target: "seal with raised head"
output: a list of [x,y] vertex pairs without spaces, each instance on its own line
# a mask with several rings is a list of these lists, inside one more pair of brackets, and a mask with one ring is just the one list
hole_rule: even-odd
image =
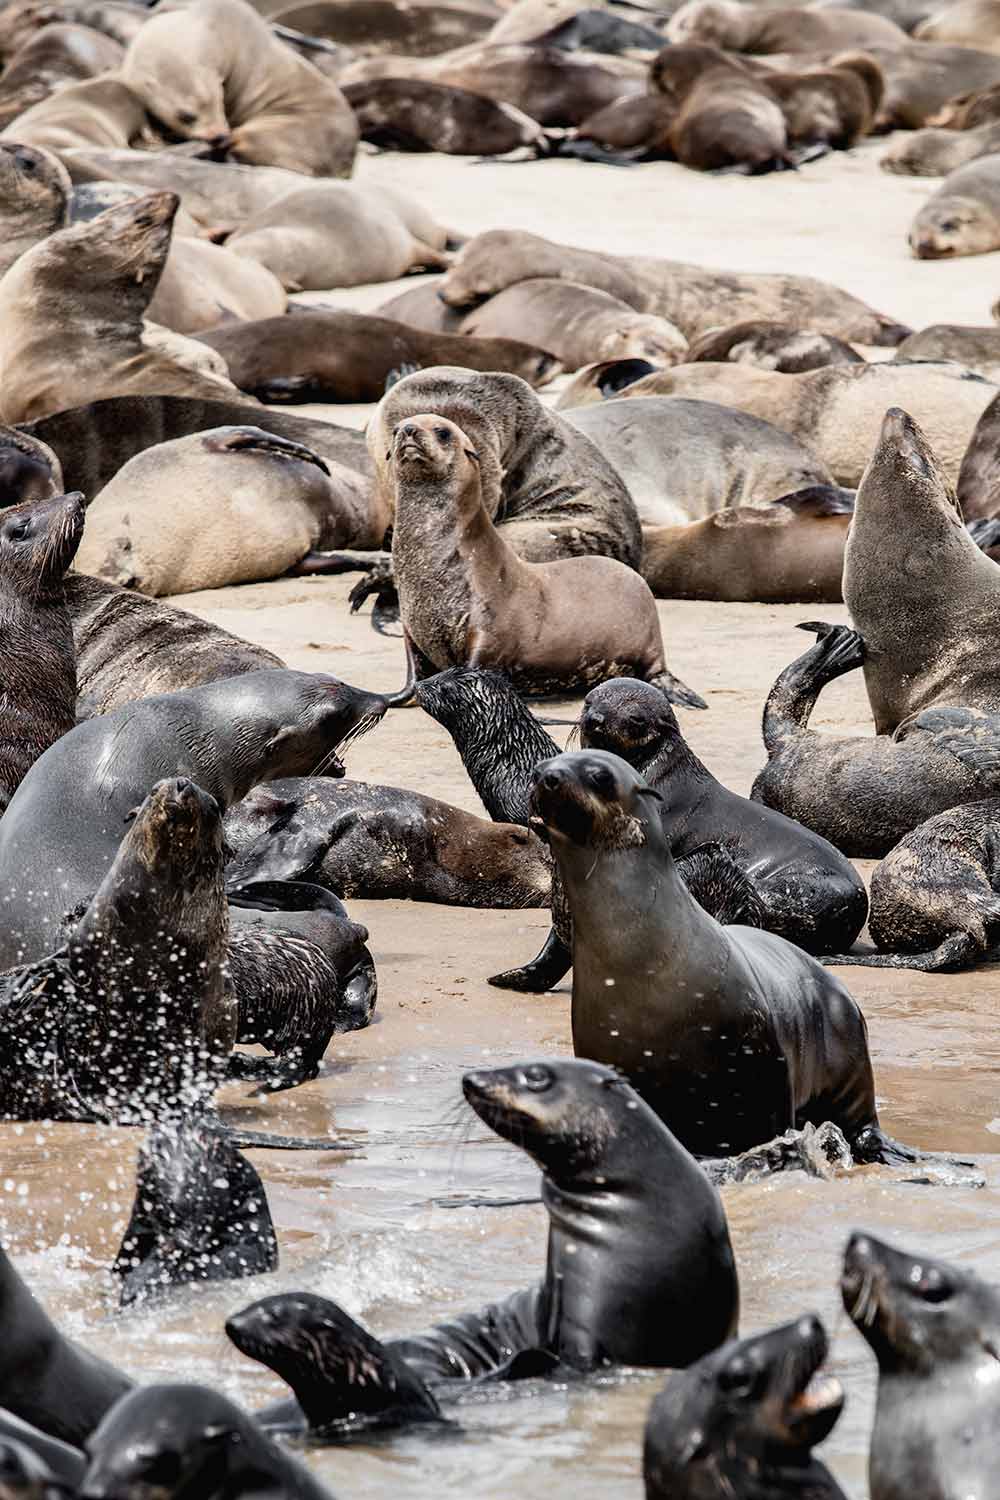
[[[388,1340],[385,1347],[435,1390],[477,1379],[537,1374],[561,1364],[582,1372],[614,1365],[687,1366],[733,1333],[739,1311],[736,1270],[721,1198],[702,1170],[631,1087],[614,1071],[588,1061],[557,1059],[466,1073],[461,1086],[468,1102],[486,1125],[527,1152],[542,1170],[542,1199],[550,1218],[545,1281],[477,1314],[460,1314],[426,1334]],[[284,1375],[297,1367],[312,1386],[309,1414],[298,1402],[283,1402],[259,1414],[264,1423],[316,1425],[321,1408],[317,1387],[325,1383],[323,1350],[298,1332],[294,1312],[282,1326],[251,1311],[226,1325],[238,1348]],[[350,1408],[344,1386],[366,1366],[333,1359],[328,1400],[336,1413]]]
[[[190,777],[225,810],[259,782],[336,765],[336,748],[352,729],[384,711],[384,700],[321,674],[266,669],[206,684],[185,692],[151,696],[82,723],[47,750],[27,774],[0,822],[0,888],[5,916],[0,962],[5,966],[42,959],[64,940],[63,917],[91,896],[104,877],[117,852],[125,817],[163,773]],[[75,818],[67,825],[65,807],[75,808]]]
[[532,792],[533,824],[546,835],[562,876],[573,917],[573,1039],[575,1052],[620,1068],[687,1148],[703,1156],[730,1156],[770,1140],[790,1127],[831,1122],[841,1128],[857,1160],[884,1161],[914,1159],[879,1129],[865,1019],[850,993],[812,957],[773,933],[716,923],[688,893],[676,870],[659,811],[663,797],[618,756],[590,750],[558,756],[535,767]]
[[0,140],[0,225],[3,231],[0,247],[0,275],[4,274],[17,259],[41,240],[64,226],[71,189],[69,174],[59,158],[50,152],[31,146]]
[[79,493],[27,501],[0,512],[0,627],[4,648],[4,692],[0,713],[0,814],[4,811],[31,764],[54,742],[76,725],[77,684],[73,632],[66,602],[64,576],[77,551],[84,528],[84,504]]
[[[667,669],[655,600],[638,574],[614,558],[595,556],[564,558],[549,562],[524,562],[492,522],[493,496],[485,505],[480,457],[469,436],[458,425],[435,413],[405,417],[394,426],[390,459],[395,506],[393,561],[410,661],[409,697],[414,679],[448,667],[464,665],[504,670],[522,690],[547,695],[614,676],[637,676],[654,683],[674,701],[705,708],[704,702]],[[591,600],[591,611],[584,618],[577,605],[584,595]]]
[[918,1493],[922,1500],[957,1500],[994,1494],[1000,1481],[1000,1459],[994,1439],[1000,1410],[996,1347],[1000,1346],[1000,1292],[970,1270],[929,1257],[898,1251],[867,1233],[854,1233],[845,1250],[841,1289],[845,1308],[874,1353],[880,1370],[868,1468],[870,1500],[903,1500]]
[[844,600],[865,643],[865,681],[877,734],[898,733],[901,726],[931,707],[956,706],[992,713],[1000,711],[1000,669],[993,656],[993,623],[1000,600],[1000,567],[982,552],[968,533],[945,470],[919,426],[906,412],[894,407],[885,414],[878,442],[857,492],[855,513],[845,551]]
[[50,957],[7,971],[0,986],[0,1032],[9,1062],[0,1087],[0,1114],[7,1118],[89,1120],[128,1123],[171,1116],[206,1105],[223,1077],[236,1035],[236,1007],[228,991],[225,969],[228,933],[221,812],[216,800],[185,777],[159,782],[135,814],[110,867],[79,919],[72,921],[63,946]]
[[154,1384],[130,1392],[108,1412],[88,1441],[89,1463],[80,1493],[96,1500],[117,1500],[120,1496],[155,1495],[164,1500],[181,1500],[185,1496],[280,1496],[289,1500],[334,1500],[329,1491],[294,1457],[264,1434],[253,1417],[217,1391],[194,1384]]
[[646,1500],[706,1500],[721,1493],[733,1500],[751,1500],[752,1495],[771,1494],[794,1500],[847,1500],[833,1476],[811,1450],[827,1438],[843,1410],[844,1394],[838,1379],[821,1371],[830,1347],[825,1328],[814,1314],[748,1338],[724,1344],[684,1372],[673,1375],[650,1408],[645,1431],[643,1462]]

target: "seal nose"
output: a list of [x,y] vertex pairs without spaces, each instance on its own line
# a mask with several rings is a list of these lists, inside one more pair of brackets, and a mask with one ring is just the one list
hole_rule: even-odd
[[823,1326],[816,1314],[809,1314],[800,1318],[796,1326],[798,1334],[804,1342],[810,1344],[825,1334]]
[[183,777],[177,777],[175,784],[175,789],[178,794],[185,794],[192,788],[193,784],[189,778]]
[[545,790],[554,791],[561,785],[563,778],[562,774],[553,768],[544,772],[540,779],[540,784]]
[[855,1231],[850,1236],[845,1251],[845,1264],[871,1262],[874,1258],[874,1249],[871,1241],[863,1232]]

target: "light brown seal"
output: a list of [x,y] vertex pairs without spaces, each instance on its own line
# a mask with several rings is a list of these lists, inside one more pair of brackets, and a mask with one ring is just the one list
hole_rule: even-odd
[[865,679],[877,733],[894,733],[901,724],[933,706],[952,705],[992,712],[1000,711],[1000,671],[993,648],[993,624],[1000,601],[1000,567],[981,552],[964,526],[946,470],[916,422],[902,410],[887,411],[878,443],[858,491],[854,519],[845,554],[844,599],[866,644]]
[[688,342],[676,327],[665,318],[635,312],[629,305],[595,288],[554,278],[527,279],[501,292],[462,318],[461,333],[480,338],[536,338],[543,347],[552,351],[567,371],[575,371],[590,363],[615,358],[644,358],[658,366],[671,365],[684,357]]
[[642,573],[656,597],[758,602],[840,602],[845,544],[852,511],[836,493],[821,489],[791,495],[771,507],[727,509],[685,526],[644,527]]
[[[412,694],[413,680],[456,665],[503,670],[521,690],[545,695],[619,676],[634,676],[658,685],[670,700],[704,708],[704,702],[667,670],[656,605],[646,583],[633,570],[609,557],[578,557],[538,564],[524,562],[504,540],[484,504],[479,457],[467,435],[451,421],[433,413],[404,418],[393,428],[391,456],[395,502],[393,560],[411,667],[406,696]],[[580,598],[588,599],[588,609],[579,609]]]
[[[344,85],[344,94],[357,117],[362,139],[387,149],[408,150],[432,150],[447,154],[485,156],[506,154],[524,147],[541,147],[545,142],[540,124],[515,106],[449,84],[411,78],[384,78]],[[361,0],[367,8],[373,0]]]
[[877,130],[914,129],[938,122],[936,117],[957,97],[1000,83],[1000,59],[997,55],[965,47],[907,40],[904,46],[866,44],[865,49],[878,63],[885,77],[886,89],[876,122]]
[[127,148],[141,135],[147,123],[146,109],[143,103],[117,73],[67,85],[13,119],[0,134],[0,139],[47,148],[58,153],[77,147]]
[[153,116],[183,138],[221,144],[236,161],[277,166],[315,176],[350,176],[359,137],[356,119],[337,85],[272,35],[270,27],[245,0],[195,0],[190,6],[153,15],[130,45],[122,65],[122,77]]
[[1000,52],[1000,0],[954,0],[921,22],[912,33],[915,40],[959,45],[986,52]]
[[124,55],[120,44],[90,27],[55,22],[39,30],[9,59],[0,82],[0,126],[5,126],[28,109],[51,95],[58,86],[93,78],[115,70]]
[[907,35],[893,22],[881,16],[833,6],[817,9],[745,6],[729,0],[688,0],[673,15],[667,25],[667,37],[674,44],[703,43],[732,51],[759,54],[809,53],[867,46],[871,44],[903,45]]
[[150,392],[196,396],[223,396],[228,388],[218,378],[198,374],[144,345],[142,319],[157,284],[169,248],[171,223],[178,201],[173,194],[158,194],[110,209],[93,220],[58,231],[21,257],[0,281],[0,412],[6,421],[26,421],[102,395]]
[[953,481],[979,418],[996,393],[992,384],[951,365],[886,363],[829,366],[799,374],[781,374],[744,365],[701,363],[660,370],[625,388],[618,399],[623,401],[654,395],[708,399],[730,405],[768,420],[804,442],[827,464],[838,484],[856,487],[875,446],[887,406],[902,403],[927,430],[946,475]]
[[148,311],[148,318],[180,333],[198,333],[226,319],[240,320],[273,317],[283,314],[287,306],[287,295],[279,279],[264,266],[205,240],[174,232],[165,265]]
[[950,173],[941,186],[916,214],[908,234],[908,241],[913,254],[922,260],[988,253],[1000,247],[1000,151],[972,161]]
[[1000,400],[994,399],[983,413],[973,433],[962,461],[957,481],[957,497],[963,516],[970,521],[1000,515],[1000,414]]
[[0,21],[0,56],[9,61],[40,30],[54,23],[74,24],[95,30],[124,47],[133,39],[146,19],[141,8],[127,0],[12,0],[4,7]]
[[946,176],[967,163],[1000,150],[1000,119],[969,129],[928,127],[897,139],[879,162],[884,170],[903,175],[928,176]]
[[497,230],[479,234],[462,246],[444,279],[440,294],[449,306],[460,309],[473,307],[508,286],[532,277],[556,277],[598,287],[640,311],[667,317],[690,340],[720,325],[761,318],[795,323],[854,342],[893,346],[911,331],[829,283],[806,276],[722,271],[662,259],[613,256],[566,246],[523,231]]
[[0,140],[0,277],[24,253],[50,234],[63,227],[71,186],[67,171],[58,158],[50,152],[33,147]]
[[[740,323],[709,332],[690,345],[684,363],[725,362],[751,365],[784,373],[799,373],[833,364],[859,364],[865,362],[851,345],[840,339],[808,329],[780,323],[759,320]],[[905,348],[908,340],[900,348]]]
[[376,492],[390,514],[394,503],[395,469],[392,457],[394,434],[404,418],[433,412],[455,424],[478,455],[482,503],[491,520],[495,519],[505,543],[525,561],[539,562],[597,553],[637,567],[641,552],[640,520],[623,481],[592,441],[543,405],[528,385],[517,377],[442,366],[410,374],[391,388],[368,423],[367,442],[376,473]]
[[367,482],[356,471],[325,463],[304,446],[251,426],[214,429],[149,448],[129,461],[90,504],[78,564],[82,571],[155,597],[280,577],[313,550],[355,546],[369,525]]
[[902,361],[915,360],[943,361],[951,360],[995,383],[1000,383],[1000,329],[996,325],[972,326],[942,323],[934,324],[911,335],[898,347],[895,358]]
[[385,394],[387,376],[403,367],[424,367],[450,363],[481,371],[496,371],[518,375],[534,387],[545,385],[563,371],[560,363],[547,349],[506,337],[479,337],[425,333],[390,319],[332,308],[296,309],[295,315],[227,325],[201,334],[200,339],[224,358],[230,378],[240,389],[265,401],[376,402]]

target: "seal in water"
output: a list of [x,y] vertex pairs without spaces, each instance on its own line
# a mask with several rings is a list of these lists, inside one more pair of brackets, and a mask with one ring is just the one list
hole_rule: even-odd
[[858,858],[882,858],[907,834],[932,815],[962,804],[1000,796],[1000,715],[962,707],[933,707],[915,714],[892,735],[842,737],[810,730],[808,721],[824,686],[865,663],[866,644],[857,632],[842,626],[810,621],[801,627],[818,635],[816,643],[780,673],[765,703],[762,732],[769,759],[753,783],[750,799],[779,810],[827,839],[846,855]]
[[204,1118],[195,1116],[153,1125],[138,1157],[134,1206],[112,1271],[121,1278],[120,1302],[123,1307],[185,1283],[235,1279],[278,1269],[278,1247],[264,1187],[254,1166],[237,1150],[230,1139]]
[[643,1461],[646,1500],[700,1500],[723,1493],[735,1500],[748,1500],[751,1495],[780,1495],[791,1500],[847,1500],[835,1479],[811,1451],[830,1434],[843,1409],[844,1395],[839,1380],[821,1371],[830,1347],[825,1328],[817,1316],[806,1316],[758,1335],[726,1344],[699,1361],[686,1372],[673,1375],[652,1404],[646,1426]]
[[900,1252],[869,1235],[855,1233],[846,1247],[841,1285],[844,1306],[878,1359],[879,1377],[868,1472],[871,1500],[903,1500],[918,1493],[922,1500],[957,1500],[961,1497],[994,1495],[1000,1482],[1000,1457],[995,1440],[1000,1404],[996,1351],[1000,1344],[1000,1293],[973,1273],[952,1264]]
[[[623,1079],[611,1070],[588,1061],[559,1059],[467,1073],[461,1086],[470,1106],[500,1136],[521,1146],[543,1170],[542,1198],[550,1216],[545,1281],[475,1315],[461,1315],[423,1335],[387,1341],[384,1361],[404,1360],[409,1370],[433,1387],[486,1378],[514,1378],[563,1365],[582,1372],[620,1364],[659,1367],[688,1365],[733,1333],[739,1311],[736,1271],[721,1199],[697,1164]],[[345,1383],[365,1381],[366,1361],[341,1358],[327,1365],[294,1314],[279,1329],[272,1318],[242,1315],[226,1327],[239,1347],[308,1391],[309,1413],[295,1400],[261,1412],[263,1423],[304,1425],[353,1408]],[[374,1414],[373,1390],[358,1395],[367,1416]],[[392,1382],[385,1380],[385,1407],[397,1405]]]
[[854,518],[845,551],[844,600],[865,643],[864,678],[878,734],[893,733],[931,706],[953,705],[989,711],[1000,711],[1000,669],[995,660],[993,622],[1000,604],[1000,567],[981,551],[966,529],[952,489],[920,428],[906,412],[894,407],[885,414],[880,437],[857,494]]
[[181,1500],[182,1496],[284,1497],[288,1500],[333,1500],[330,1494],[306,1468],[263,1433],[254,1418],[216,1391],[195,1384],[150,1385],[129,1393],[110,1410],[88,1442],[89,1464],[80,1494],[98,1500],[116,1500],[122,1496],[155,1495],[161,1500]]
[[8,1118],[116,1121],[126,1123],[167,1117],[207,1103],[224,1074],[236,1031],[235,1008],[227,992],[225,969],[228,917],[224,885],[221,811],[214,798],[185,778],[160,781],[135,814],[105,878],[63,947],[51,957],[7,973],[0,988],[0,1035],[8,1065],[0,1085],[0,1114]]
[[[432,413],[407,417],[394,427],[391,458],[395,508],[393,560],[409,661],[407,686],[390,701],[407,702],[417,679],[444,668],[465,665],[505,670],[524,691],[545,695],[623,674],[652,681],[671,699],[704,709],[706,703],[667,669],[655,600],[640,575],[616,559],[598,556],[565,558],[543,563],[524,562],[494,526],[484,499],[479,455],[466,433],[447,418]],[[591,609],[583,616],[577,604],[582,596],[590,599]]]
[[0,625],[4,647],[4,691],[0,721],[0,814],[4,811],[33,762],[52,744],[75,726],[77,686],[73,634],[65,597],[64,576],[78,549],[84,526],[84,497],[77,493],[27,501],[0,513]]
[[[61,1443],[79,1449],[107,1411],[132,1386],[129,1378],[60,1333],[16,1270],[6,1252],[0,1246],[0,1314],[4,1328],[5,1354],[0,1370],[0,1408]],[[43,1451],[42,1455],[51,1468],[57,1467],[54,1455]],[[0,1435],[7,1436],[6,1414],[0,1421]],[[11,1429],[14,1438],[20,1440],[20,1431]]]
[[344,898],[426,900],[445,904],[516,909],[549,905],[550,867],[547,852],[531,831],[514,823],[492,823],[438,800],[399,788],[322,777],[273,782],[255,789],[226,815],[226,838],[236,853],[227,873],[231,886],[257,880],[315,881]]
[[878,1123],[865,1020],[853,996],[814,959],[775,934],[716,923],[688,894],[677,872],[658,810],[664,798],[618,756],[584,750],[544,761],[533,771],[533,826],[544,831],[562,875],[573,917],[573,1039],[575,1052],[621,1068],[679,1139],[699,1156],[729,1156],[770,1140],[790,1127],[831,1122],[840,1127],[859,1161],[912,1161],[916,1156],[884,1135]]
[[928,972],[968,968],[988,957],[1000,937],[1000,799],[995,798],[956,807],[928,819],[901,840],[882,861],[871,876],[869,930],[879,953],[859,956],[849,954],[826,960],[832,963],[922,970]]
[[[337,746],[351,733],[373,725],[384,710],[384,700],[321,674],[267,669],[205,684],[187,692],[149,697],[83,723],[49,748],[29,771],[0,822],[0,896],[4,917],[0,946],[0,964],[30,963],[52,952],[64,939],[63,916],[91,897],[116,855],[125,817],[164,772],[190,777],[225,810],[259,781],[342,768],[336,757]],[[76,815],[68,825],[64,809],[73,806]]]

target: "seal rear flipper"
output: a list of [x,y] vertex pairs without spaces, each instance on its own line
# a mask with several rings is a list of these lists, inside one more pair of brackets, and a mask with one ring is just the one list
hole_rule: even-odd
[[972,1161],[950,1157],[940,1153],[923,1151],[905,1145],[886,1134],[878,1124],[868,1124],[855,1134],[850,1143],[853,1158],[857,1164],[877,1164],[907,1168],[914,1166],[936,1167],[941,1175],[937,1178],[921,1176],[911,1180],[921,1183],[949,1180],[949,1174],[960,1173],[963,1186],[985,1187],[985,1178]]
[[756,886],[720,843],[708,842],[675,859],[675,865],[689,892],[707,912],[724,925],[740,925],[762,928],[766,926],[766,911]]
[[892,953],[877,953],[858,955],[825,956],[820,961],[827,966],[860,966],[914,970],[924,972],[940,972],[966,969],[985,959],[988,953],[973,934],[968,932],[958,932],[950,935],[936,949],[914,954]]
[[552,927],[538,955],[526,965],[490,976],[487,981],[492,986],[515,991],[530,993],[542,993],[553,988],[569,971],[572,965],[572,954]]

